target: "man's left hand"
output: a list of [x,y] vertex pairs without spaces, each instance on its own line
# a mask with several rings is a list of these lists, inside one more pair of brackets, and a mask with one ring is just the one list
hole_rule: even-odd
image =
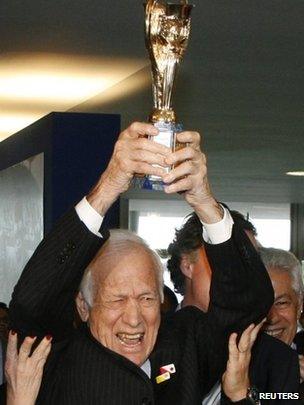
[[162,178],[166,185],[164,191],[169,194],[177,192],[183,195],[185,199],[198,215],[203,222],[210,223],[217,222],[222,219],[222,211],[219,205],[213,196],[210,188],[207,176],[207,169],[206,158],[200,147],[201,138],[199,133],[188,131],[177,133],[177,138],[178,142],[185,144],[185,147],[180,149],[166,157],[165,163],[169,165],[174,165],[173,169]]

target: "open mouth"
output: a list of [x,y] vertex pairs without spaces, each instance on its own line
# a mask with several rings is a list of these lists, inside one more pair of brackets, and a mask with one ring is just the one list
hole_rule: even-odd
[[121,333],[116,334],[116,335],[119,340],[121,344],[127,347],[134,347],[138,345],[142,342],[144,337],[144,333],[131,334]]
[[282,334],[284,330],[285,329],[280,328],[282,329],[277,329],[269,330],[265,329],[264,331],[269,335],[276,338],[279,338]]

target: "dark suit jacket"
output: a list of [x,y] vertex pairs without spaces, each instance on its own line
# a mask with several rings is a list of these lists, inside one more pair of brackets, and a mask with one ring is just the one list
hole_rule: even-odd
[[[39,246],[27,265],[14,291],[10,309],[11,326],[21,335],[37,335],[41,337],[49,333],[53,335],[53,348],[45,368],[44,376],[37,404],[68,405],[136,405],[140,404],[179,405],[199,405],[203,397],[220,377],[226,366],[227,354],[227,338],[231,331],[241,330],[252,322],[261,320],[267,313],[273,302],[273,291],[267,273],[256,252],[242,230],[234,226],[232,239],[219,245],[205,245],[213,271],[210,295],[211,301],[209,313],[202,316],[200,311],[192,307],[184,309],[162,323],[154,350],[150,356],[152,374],[151,379],[138,367],[127,359],[107,349],[94,339],[87,328],[74,332],[73,327],[73,300],[84,271],[86,267],[108,236],[107,231],[102,230],[103,240],[92,234],[80,221],[73,209],[63,217],[52,232]],[[175,363],[176,371],[168,381],[156,385],[155,377],[159,374],[160,366]]]
[[[301,331],[297,333],[294,339],[294,343],[296,346],[296,350],[297,354],[302,355],[304,355],[304,331]],[[304,403],[304,383],[303,381],[300,385],[300,390],[299,388],[301,398]]]
[[[263,333],[258,338],[252,352],[252,359],[250,369],[250,380],[253,385],[258,388],[259,392],[266,393],[298,393],[299,379],[299,371],[297,355],[289,346],[282,342]],[[298,402],[293,400],[285,400],[281,399],[276,402],[280,404],[290,404]],[[275,401],[269,400],[262,400],[262,403],[268,404],[275,403]]]

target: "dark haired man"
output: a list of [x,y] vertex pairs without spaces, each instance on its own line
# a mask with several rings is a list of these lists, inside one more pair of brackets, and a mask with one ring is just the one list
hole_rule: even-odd
[[[176,292],[184,296],[182,306],[189,305],[194,305],[206,312],[209,304],[209,292],[211,277],[211,270],[204,249],[200,249],[204,244],[205,232],[197,215],[194,213],[189,215],[183,227],[176,231],[174,241],[169,245],[168,249],[169,259],[167,265]],[[259,243],[256,238],[257,232],[253,224],[249,221],[239,212],[231,210],[230,213],[234,222],[239,228],[243,229],[253,245],[257,247]],[[189,283],[195,284],[194,288],[186,288]],[[195,278],[189,276],[194,272]],[[200,271],[203,267],[204,271]],[[187,290],[187,295],[184,291]]]

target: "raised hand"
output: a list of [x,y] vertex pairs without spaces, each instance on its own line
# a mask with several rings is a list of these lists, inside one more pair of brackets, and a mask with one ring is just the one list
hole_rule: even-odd
[[300,355],[298,356],[299,360],[300,376],[300,382],[302,383],[304,380],[304,356],[302,355]]
[[258,334],[265,320],[257,325],[251,324],[241,335],[239,342],[237,343],[237,334],[235,333],[231,334],[228,345],[229,351],[229,358],[227,364],[226,370],[222,378],[222,388],[228,398],[233,401],[238,401],[246,397],[247,391],[250,386],[249,375],[249,368],[251,357],[251,350]]
[[211,192],[207,176],[207,172],[206,157],[200,148],[201,138],[197,132],[186,131],[182,132],[177,135],[178,142],[185,144],[185,147],[171,154],[165,159],[165,163],[175,166],[173,170],[162,178],[166,184],[165,191],[168,194],[177,192],[183,194],[184,198],[204,222],[210,223],[219,221],[222,217],[222,211],[219,205],[214,198]]
[[36,338],[26,337],[23,342],[18,353],[17,344],[17,334],[10,332],[8,342],[5,367],[5,374],[7,382],[7,405],[34,405],[40,388],[44,366],[51,349],[51,337],[45,337],[31,354],[32,348]]
[[135,122],[121,133],[118,140],[115,145],[113,154],[105,172],[102,174],[97,184],[89,194],[87,198],[92,207],[101,214],[104,215],[107,210],[119,196],[119,195],[127,190],[133,177],[137,173],[147,175],[156,175],[162,177],[165,173],[164,167],[166,167],[165,158],[170,152],[169,148],[156,142],[147,139],[146,135],[154,136],[158,134],[158,130],[151,124]]

